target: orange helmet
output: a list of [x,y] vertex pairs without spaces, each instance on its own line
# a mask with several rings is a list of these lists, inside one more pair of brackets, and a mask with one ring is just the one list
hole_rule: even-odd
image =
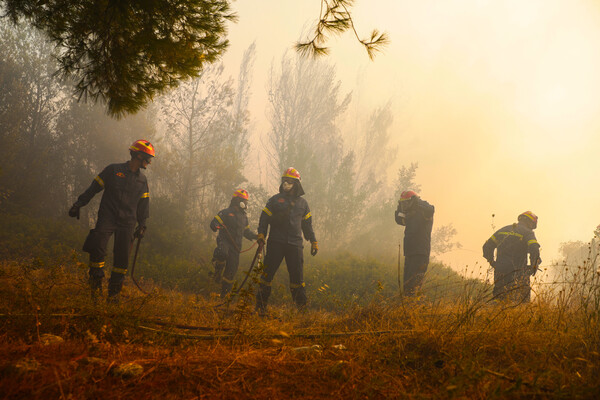
[[412,191],[404,191],[401,193],[400,200],[400,201],[404,201],[409,200],[416,196],[418,196],[416,192]]
[[153,146],[149,141],[145,140],[141,139],[143,140],[138,140],[133,143],[130,147],[129,149],[134,152],[140,152],[150,156],[153,157],[155,156],[155,150]]
[[233,195],[233,198],[238,197],[244,200],[248,200],[249,199],[249,195],[247,191],[243,189],[239,189],[235,191]]
[[525,211],[518,216],[518,221],[527,220],[529,220],[533,222],[533,228],[531,229],[535,229],[537,226],[538,218],[533,212],[529,211]]
[[297,179],[299,182],[301,179],[299,172],[295,169],[296,168],[291,167],[290,167],[283,173],[282,178],[288,178]]

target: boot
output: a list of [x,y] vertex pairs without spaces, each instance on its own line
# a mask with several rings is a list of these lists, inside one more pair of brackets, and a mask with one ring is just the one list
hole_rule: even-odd
[[123,284],[125,276],[123,273],[113,271],[109,280],[108,285],[108,295],[107,302],[113,304],[119,304],[119,295],[122,289]]
[[102,267],[90,266],[89,271],[89,281],[91,298],[94,304],[97,304],[99,298],[102,297],[102,283],[104,276],[104,272]]
[[271,286],[264,284],[262,281],[259,285],[256,296],[256,311],[259,316],[263,317],[267,316],[267,307],[268,299],[270,296],[271,290]]

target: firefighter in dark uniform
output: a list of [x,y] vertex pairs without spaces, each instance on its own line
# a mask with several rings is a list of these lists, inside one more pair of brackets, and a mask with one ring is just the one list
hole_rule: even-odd
[[249,226],[248,219],[246,212],[249,196],[246,190],[241,189],[235,191],[231,200],[229,207],[218,212],[212,220],[209,227],[215,232],[219,231],[217,238],[217,246],[214,251],[212,261],[215,268],[215,280],[217,283],[221,282],[221,291],[220,295],[223,299],[231,290],[234,282],[234,277],[238,269],[243,236],[250,240],[257,240],[257,234],[251,231]]
[[[104,270],[107,245],[110,238],[114,233],[114,255],[113,266],[108,285],[108,301],[116,303],[127,271],[131,243],[134,237],[143,237],[146,227],[146,220],[149,216],[149,191],[146,176],[140,171],[149,165],[155,154],[155,150],[151,143],[145,140],[137,140],[129,147],[131,159],[124,163],[109,165],[96,177],[88,189],[80,195],[69,211],[69,216],[79,218],[80,208],[86,205],[99,192],[104,190],[98,212],[97,222],[95,228],[91,230],[83,246],[83,250],[89,253],[89,281],[94,301],[102,292],[102,281],[105,275]],[[134,230],[136,222],[138,227]]]
[[433,223],[434,207],[427,202],[423,200],[413,191],[403,191],[401,195],[395,215],[395,219],[397,224],[405,226],[403,243],[405,260],[404,266],[403,283],[403,292],[405,296],[413,296],[422,284],[429,262],[431,246],[431,235]]
[[265,243],[268,227],[270,226],[267,243],[263,274],[260,280],[256,298],[256,309],[260,315],[265,315],[268,301],[271,291],[271,284],[275,274],[284,258],[288,269],[291,294],[294,301],[298,308],[304,307],[307,302],[303,272],[303,235],[305,239],[311,242],[311,255],[316,255],[318,251],[318,244],[312,226],[312,217],[307,201],[303,198],[304,192],[300,180],[300,175],[298,171],[290,167],[283,173],[279,193],[269,199],[261,214],[258,229],[258,243]]
[[[530,211],[526,211],[518,216],[518,222],[504,227],[493,234],[483,245],[483,256],[487,260],[494,270],[494,286],[493,293],[494,299],[502,300],[507,299],[519,302],[528,302],[530,298],[530,276],[534,275],[541,262],[540,255],[540,246],[533,231],[537,226],[538,217]],[[530,265],[527,264],[527,257],[529,253]],[[496,257],[494,260],[494,252],[496,248]]]

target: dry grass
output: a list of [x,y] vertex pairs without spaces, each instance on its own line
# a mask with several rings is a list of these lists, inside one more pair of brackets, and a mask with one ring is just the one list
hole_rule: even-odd
[[[600,313],[596,306],[581,307],[581,301],[562,304],[541,299],[528,305],[490,304],[467,296],[462,304],[377,297],[366,307],[327,313],[313,309],[300,313],[291,308],[275,308],[272,318],[261,319],[239,304],[214,308],[218,301],[154,288],[151,295],[145,297],[130,284],[125,288],[121,306],[93,305],[88,298],[84,270],[61,266],[51,270],[15,263],[3,263],[0,268],[0,393],[5,398],[156,398],[169,399],[218,398],[255,399],[301,398],[569,398],[597,398],[600,394]],[[141,375],[126,378],[115,373],[120,365],[134,362],[144,367]],[[59,335],[65,342],[43,345],[43,334]],[[319,344],[321,349],[297,350]],[[350,332],[354,335],[331,335]],[[341,343],[345,349],[333,348]]]

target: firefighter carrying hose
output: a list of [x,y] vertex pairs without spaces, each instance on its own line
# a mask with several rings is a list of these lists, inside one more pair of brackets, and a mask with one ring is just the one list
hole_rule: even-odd
[[80,208],[86,205],[97,193],[104,190],[98,212],[98,216],[95,228],[91,230],[84,243],[83,250],[89,253],[89,280],[93,301],[97,300],[98,296],[102,294],[102,282],[105,275],[104,268],[107,245],[110,238],[114,233],[114,256],[112,272],[108,284],[108,301],[116,304],[127,272],[130,248],[133,238],[142,238],[146,229],[146,220],[149,216],[149,192],[147,180],[141,169],[146,169],[156,154],[153,145],[146,140],[137,140],[129,147],[131,159],[124,163],[108,165],[92,182],[89,188],[80,195],[69,211],[69,216],[79,218]]
[[311,255],[315,256],[318,251],[318,244],[312,226],[312,218],[307,201],[303,198],[304,192],[300,180],[300,175],[298,171],[291,167],[283,173],[279,189],[279,193],[269,199],[261,214],[258,229],[258,243],[264,243],[268,228],[270,226],[264,263],[264,267],[256,297],[256,309],[259,315],[266,315],[266,309],[271,290],[271,284],[275,274],[284,258],[288,269],[292,299],[298,308],[302,308],[306,305],[307,301],[303,276],[303,234],[305,239],[311,242]]
[[212,262],[215,268],[215,273],[214,278],[217,283],[221,282],[221,290],[220,294],[221,298],[225,297],[231,290],[234,282],[234,277],[238,269],[243,236],[250,240],[256,240],[258,235],[251,231],[248,222],[246,212],[249,196],[246,190],[240,189],[235,191],[231,200],[229,207],[218,212],[212,220],[209,227],[215,232],[219,231],[217,238],[217,246],[214,251]]
[[404,296],[413,296],[422,284],[426,272],[428,267],[431,247],[431,235],[433,223],[434,207],[427,202],[423,200],[413,191],[403,191],[401,195],[395,215],[395,219],[397,224],[405,226],[403,245],[405,258],[403,292]]
[[[533,231],[537,226],[538,217],[530,211],[525,211],[518,216],[518,222],[504,227],[495,232],[483,245],[483,256],[490,264],[494,270],[494,286],[493,293],[494,299],[507,299],[519,302],[528,302],[530,298],[530,276],[534,275],[541,262],[539,250],[540,246]],[[527,264],[527,254],[529,254],[530,265]],[[494,252],[496,248],[496,259],[494,259]]]

